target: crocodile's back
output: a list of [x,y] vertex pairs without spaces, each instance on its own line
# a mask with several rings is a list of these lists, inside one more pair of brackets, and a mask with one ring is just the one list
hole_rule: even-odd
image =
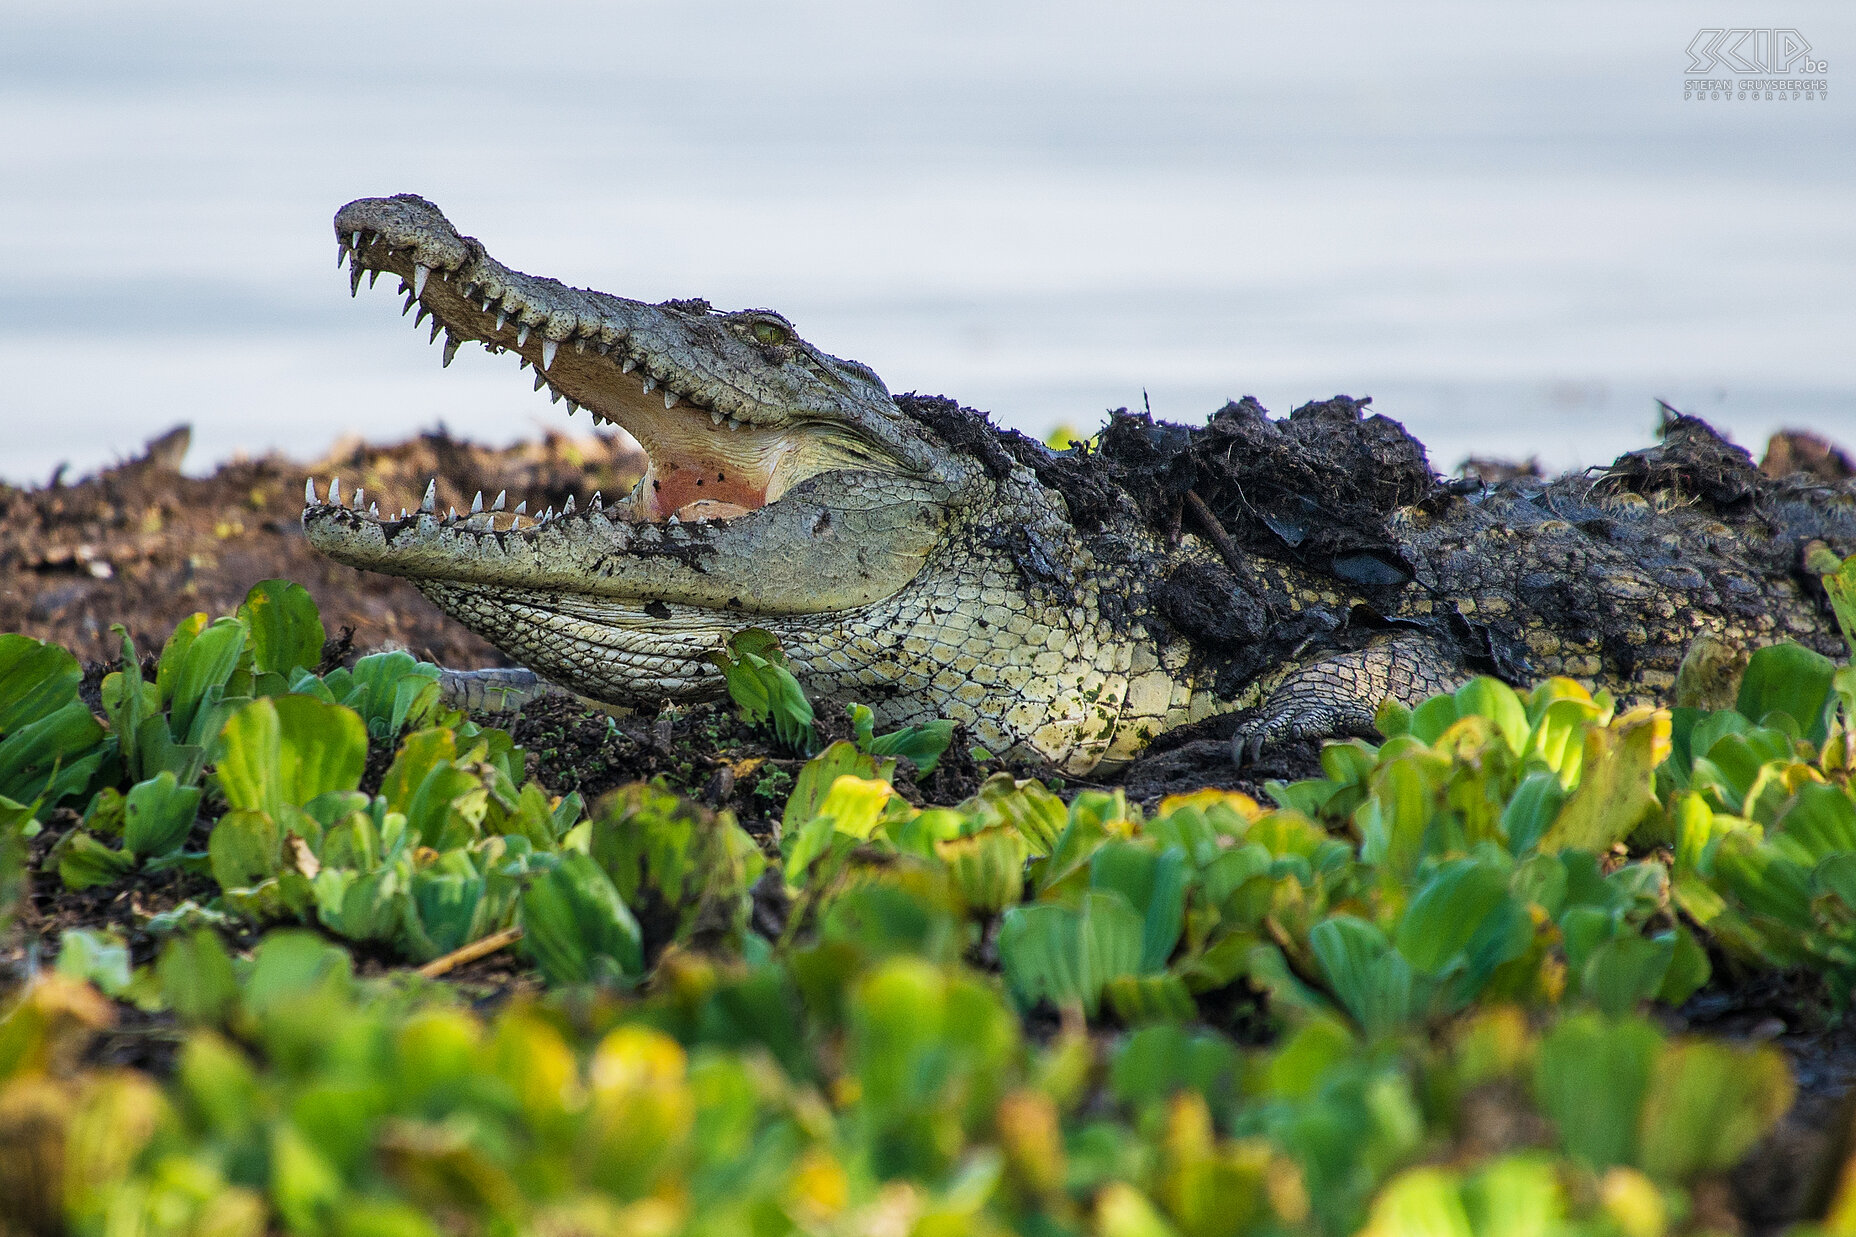
[[1820,540],[1838,554],[1856,553],[1856,496],[1849,487],[1762,479],[1747,461],[1724,489],[1699,476],[1607,475],[1510,482],[1431,510],[1409,509],[1394,524],[1416,581],[1402,589],[1396,609],[1402,617],[1449,616],[1460,637],[1487,644],[1486,655],[1505,676],[1522,682],[1556,673],[1626,691],[1665,695],[1691,643],[1704,633],[1747,648],[1790,639],[1831,655],[1843,645],[1821,591],[1803,565],[1808,544]]

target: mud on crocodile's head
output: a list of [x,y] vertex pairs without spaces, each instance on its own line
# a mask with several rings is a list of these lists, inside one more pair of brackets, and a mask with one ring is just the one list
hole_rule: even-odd
[[499,507],[446,517],[431,507],[393,519],[311,493],[303,524],[315,547],[349,565],[409,577],[446,610],[542,674],[599,698],[621,703],[706,694],[720,681],[705,657],[731,630],[853,609],[892,596],[916,575],[945,527],[945,500],[967,473],[902,413],[871,369],[820,352],[770,310],[719,312],[700,300],[647,304],[526,275],[498,263],[422,197],[402,195],[351,202],[337,213],[334,230],[354,288],[373,271],[395,275],[444,341],[446,363],[467,340],[515,357],[559,398],[631,433],[649,457],[649,469],[630,496],[525,521]]

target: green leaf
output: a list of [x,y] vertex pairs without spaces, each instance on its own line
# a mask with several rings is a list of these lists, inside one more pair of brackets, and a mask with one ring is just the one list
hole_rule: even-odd
[[531,882],[520,898],[520,920],[525,930],[522,945],[551,983],[568,984],[641,975],[643,967],[641,930],[607,875],[590,856],[569,850],[563,853],[557,866]]
[[279,674],[287,680],[297,669],[314,669],[320,662],[326,633],[314,600],[301,585],[281,579],[269,579],[252,586],[236,614],[249,627],[254,667],[258,672]]
[[163,770],[152,778],[138,783],[129,791],[124,804],[124,849],[138,857],[147,858],[164,855],[178,848],[185,840],[193,824],[202,795],[201,788],[180,786],[172,772]]
[[1474,715],[1486,718],[1492,723],[1512,753],[1519,756],[1525,749],[1531,729],[1525,708],[1513,689],[1499,680],[1488,676],[1477,676],[1453,693],[1458,718]]
[[203,928],[170,938],[163,947],[156,968],[165,1002],[182,1021],[199,1024],[223,1023],[237,1004],[238,988],[231,960],[216,932]]
[[[1110,1064],[1108,1084],[1114,1096],[1126,1105],[1143,1106],[1169,1100],[1179,1091],[1188,1090],[1211,1096],[1233,1092],[1245,1065],[1230,1042],[1214,1035],[1190,1033],[1176,1026],[1158,1025],[1141,1028],[1128,1035]],[[1335,1057],[1346,1055],[1344,1046]],[[1349,1038],[1340,1032],[1343,1043]]]
[[1779,822],[1779,829],[1770,836],[1772,845],[1801,865],[1812,867],[1833,855],[1856,852],[1856,805],[1846,788],[1819,783],[1809,783],[1799,788],[1792,805]]
[[868,742],[869,751],[876,756],[899,756],[909,759],[923,776],[932,773],[951,741],[955,723],[944,718],[870,738]]
[[1813,929],[1811,871],[1783,854],[1774,846],[1760,843],[1742,832],[1723,836],[1714,854],[1715,883],[1749,911],[1775,920],[1801,933]]
[[1655,767],[1669,754],[1669,718],[1665,712],[1642,710],[1619,719],[1614,725],[1587,730],[1581,781],[1539,843],[1542,852],[1570,848],[1600,853],[1628,836],[1657,805],[1654,784]]
[[1190,874],[1186,853],[1176,846],[1157,853],[1148,847],[1125,841],[1110,841],[1096,851],[1090,862],[1090,887],[1096,889],[1109,889],[1121,894],[1142,918],[1142,946],[1139,967],[1142,974],[1162,970],[1182,935],[1187,886]]
[[1330,992],[1370,1036],[1376,1037],[1407,1024],[1419,1014],[1425,989],[1415,981],[1411,966],[1374,924],[1344,913],[1325,919],[1310,931],[1308,941]]
[[1127,819],[1125,796],[1078,795],[1070,809],[1036,779],[1016,780],[1008,773],[998,773],[988,778],[974,796],[960,805],[960,809],[976,818],[979,827],[1008,822],[1022,833],[1033,857],[1049,855],[1060,834],[1078,814],[1086,814],[1102,820]]
[[1008,985],[1024,1006],[1045,998],[1059,1006],[1076,1004],[1092,1015],[1097,1008],[1104,984],[1119,976],[1136,974],[1140,966],[1143,922],[1125,898],[1116,893],[1090,889],[1075,907],[1044,903],[1012,907],[1004,912],[998,940],[999,955]]
[[1829,658],[1792,642],[1759,648],[1751,655],[1734,710],[1763,724],[1769,713],[1780,712],[1792,718],[1810,741],[1821,746],[1826,736],[1828,721],[1826,707],[1830,699],[1836,666]]
[[1028,849],[1022,834],[1010,826],[1002,825],[984,829],[975,834],[938,840],[933,845],[933,853],[946,865],[951,879],[969,913],[983,916],[995,913],[1020,902],[1023,897]]
[[0,795],[22,803],[42,800],[48,807],[83,791],[103,759],[103,751],[97,750],[104,736],[103,728],[81,701],[73,701],[16,729],[0,741]]
[[1648,1089],[1653,1064],[1663,1042],[1652,1026],[1634,1018],[1612,1022],[1593,1015],[1574,1015],[1563,1020],[1542,1038],[1536,1058],[1535,1095],[1543,1113],[1556,1123],[1563,1148],[1596,1170],[1633,1161],[1638,1143],[1639,1114]]
[[208,853],[212,873],[222,890],[250,887],[277,873],[281,860],[282,834],[275,819],[267,813],[248,809],[232,809],[215,823],[208,840]]
[[67,836],[62,843],[58,857],[59,874],[66,888],[76,890],[112,883],[134,866],[134,856],[124,851],[112,849],[88,833],[80,829]]
[[128,946],[114,928],[100,930],[70,929],[61,933],[56,968],[60,975],[92,983],[107,995],[120,997],[128,988],[132,979]]
[[1686,927],[1679,927],[1674,930],[1674,950],[1662,983],[1655,995],[1657,1000],[1672,1007],[1679,1007],[1708,982],[1712,969],[1706,950],[1698,943]]
[[1198,1016],[1198,1008],[1185,982],[1177,975],[1163,973],[1116,977],[1105,984],[1104,993],[1117,1018],[1131,1026],[1154,1022],[1177,1023],[1189,1022]]
[[790,750],[806,754],[817,749],[817,737],[812,706],[788,668],[774,636],[760,628],[748,628],[733,635],[724,649],[711,654],[710,660],[723,671],[726,687],[744,719],[754,724],[771,724],[779,741]]
[[1486,919],[1508,900],[1509,875],[1492,864],[1467,858],[1446,862],[1418,892],[1399,921],[1395,941],[1396,948],[1420,975],[1440,976],[1460,962],[1463,953]]
[[393,739],[408,727],[424,726],[435,722],[442,712],[438,666],[416,660],[408,653],[396,650],[362,657],[352,669],[333,670],[323,681],[334,700],[356,710],[366,722],[369,733],[381,739]]
[[222,699],[245,652],[249,634],[244,622],[233,618],[223,618],[214,622],[185,644],[185,650],[172,677],[171,696],[168,700],[171,736],[178,742],[191,741],[197,714],[208,701],[208,693],[213,692],[213,699]]
[[757,846],[728,813],[713,813],[695,803],[645,783],[635,783],[602,797],[593,814],[590,853],[612,880],[622,900],[648,922],[659,922],[657,916],[673,917],[672,940],[709,948],[725,940],[739,944],[751,908],[749,891],[766,866]]
[[1502,811],[1501,822],[1511,853],[1519,856],[1534,850],[1542,837],[1558,815],[1565,801],[1566,793],[1557,775],[1550,771],[1537,769],[1524,776]]
[[879,776],[876,761],[846,740],[839,740],[828,746],[801,769],[784,810],[782,829],[783,836],[794,833],[819,815],[820,805],[838,778],[847,775],[867,779]]
[[1624,932],[1595,946],[1583,969],[1580,991],[1606,1014],[1617,1017],[1630,1013],[1642,1002],[1654,999],[1664,984],[1676,951],[1676,936],[1667,932],[1650,939],[1632,932]]
[[9,735],[21,727],[51,714],[76,699],[83,672],[75,657],[63,648],[21,635],[0,635],[0,735]]
[[366,729],[354,711],[302,695],[255,699],[236,710],[221,733],[215,775],[229,805],[235,809],[264,812],[278,819],[285,804],[300,807],[326,791],[356,789],[365,766],[367,747]]
[[1656,1059],[1641,1120],[1641,1166],[1652,1178],[1673,1182],[1704,1172],[1722,1172],[1734,1166],[1774,1127],[1792,1103],[1793,1084],[1781,1051],[1767,1044],[1749,1049],[1696,1039],[1687,1039],[1665,1046]]

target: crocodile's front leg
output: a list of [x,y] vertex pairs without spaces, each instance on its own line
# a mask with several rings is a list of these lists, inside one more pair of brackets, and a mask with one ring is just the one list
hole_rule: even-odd
[[1409,705],[1460,685],[1470,676],[1453,651],[1430,636],[1418,632],[1404,631],[1378,637],[1364,648],[1321,658],[1296,670],[1283,680],[1251,719],[1240,725],[1233,738],[1233,758],[1240,765],[1258,758],[1264,746],[1290,739],[1376,735],[1375,717],[1379,704],[1388,697]]

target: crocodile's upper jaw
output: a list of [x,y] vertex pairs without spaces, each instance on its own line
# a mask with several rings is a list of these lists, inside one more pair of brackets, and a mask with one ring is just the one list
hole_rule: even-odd
[[445,335],[446,362],[465,341],[478,341],[491,352],[512,352],[556,398],[628,430],[647,452],[651,466],[633,499],[638,519],[735,514],[767,505],[799,481],[830,469],[868,467],[921,474],[932,463],[876,375],[865,366],[826,355],[802,341],[782,317],[766,309],[718,314],[700,299],[652,305],[522,274],[491,258],[474,239],[461,236],[434,205],[413,195],[353,201],[337,213],[335,225],[340,256],[350,264],[351,287],[380,271],[396,275],[423,318],[433,317],[431,340]]

